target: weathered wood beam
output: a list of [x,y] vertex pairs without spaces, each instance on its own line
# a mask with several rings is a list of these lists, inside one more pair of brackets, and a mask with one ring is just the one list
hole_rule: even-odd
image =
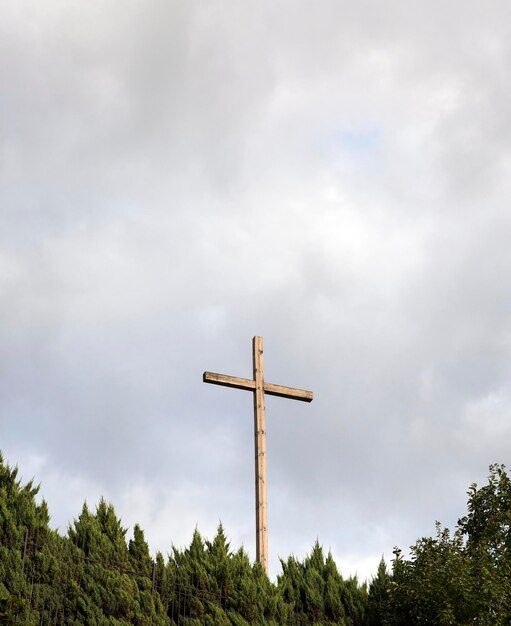
[[[203,372],[203,382],[245,390],[254,391],[256,386],[254,380],[237,377],[211,372]],[[313,392],[285,386],[268,383],[264,383],[264,392],[269,395],[309,402],[313,401]]]
[[311,391],[298,389],[274,384],[270,383],[264,383],[264,390],[266,394],[291,399],[308,402],[311,402],[313,399],[313,392]]
[[231,387],[239,389],[254,391],[256,384],[254,380],[220,374],[207,371],[203,373],[203,382],[206,382],[223,386]]
[[266,490],[267,484],[266,461],[266,431],[265,408],[265,394],[291,399],[309,402],[313,401],[313,392],[264,382],[264,366],[263,343],[262,337],[255,336],[252,343],[253,361],[253,379],[241,378],[207,371],[203,373],[203,382],[250,391],[254,394],[254,424],[255,458],[256,522],[256,559],[268,574],[268,544],[267,499]]

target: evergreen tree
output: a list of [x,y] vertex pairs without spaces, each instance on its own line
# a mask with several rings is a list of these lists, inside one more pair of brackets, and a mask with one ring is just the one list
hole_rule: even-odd
[[130,539],[128,546],[129,563],[132,570],[136,571],[136,575],[142,578],[151,579],[153,574],[153,563],[150,556],[148,543],[145,540],[144,533],[138,524],[135,524],[134,529],[134,534],[133,539]]
[[278,587],[281,595],[288,608],[291,620],[302,624],[318,624],[346,626],[360,626],[364,624],[367,595],[364,584],[360,587],[356,578],[350,578],[345,581],[340,574],[330,552],[325,561],[323,550],[317,540],[310,554],[305,559],[303,563],[298,562],[294,557],[289,557],[287,562],[281,561],[283,572],[278,579]]
[[43,544],[50,533],[48,525],[49,517],[47,506],[44,501],[39,505],[34,501],[40,487],[34,487],[32,480],[23,486],[18,478],[18,467],[12,468],[5,462],[0,452],[0,614],[6,624],[17,622],[29,625],[37,623],[38,615],[31,609],[27,599],[29,595],[29,580],[26,575],[32,568],[31,560],[38,550],[38,546]]
[[436,537],[418,539],[407,558],[396,548],[391,576],[382,560],[368,590],[354,577],[343,579],[330,553],[326,557],[318,540],[302,563],[292,556],[282,562],[282,572],[275,586],[258,563],[252,564],[243,548],[233,553],[221,524],[213,540],[204,540],[196,528],[188,549],[173,551],[167,562],[159,552],[153,561],[141,527],[135,524],[132,540],[126,542],[126,531],[111,505],[102,499],[93,514],[85,503],[79,518],[70,526],[66,537],[49,528],[48,506],[36,503],[37,488],[30,482],[22,486],[17,469],[7,466],[0,454],[0,623],[31,625],[164,626],[269,626],[317,624],[323,626],[374,626],[455,625],[511,626],[511,480],[503,465],[491,466],[488,484],[480,488],[474,485],[469,489],[468,510],[453,533],[437,524]]
[[152,592],[152,582],[149,577],[152,567],[147,546],[140,528],[137,528],[135,536],[131,543],[131,555],[126,542],[126,533],[115,513],[113,506],[101,499],[95,514],[91,514],[85,503],[81,514],[68,531],[68,537],[77,554],[77,568],[73,580],[76,598],[75,623],[84,625],[93,623],[122,625],[133,624],[144,626],[151,624],[163,625],[167,622],[161,602]]
[[230,565],[232,555],[229,551],[230,546],[227,540],[222,524],[220,524],[213,542],[206,541],[206,548],[205,557],[206,569],[212,586],[211,591],[219,597],[221,606],[225,607],[227,599],[233,593],[233,589]]
[[367,617],[367,626],[387,626],[389,619],[390,601],[389,596],[391,584],[391,577],[388,571],[383,556],[381,557],[376,576],[372,580],[369,586],[368,596]]

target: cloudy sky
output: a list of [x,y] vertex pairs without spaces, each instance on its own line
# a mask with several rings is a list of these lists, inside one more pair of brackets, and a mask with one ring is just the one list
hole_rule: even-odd
[[26,480],[35,475],[52,514],[52,524],[63,532],[86,500],[93,507],[102,494],[114,504],[126,527],[140,521],[152,550],[187,545],[196,526],[210,538],[221,519],[234,547],[243,544],[254,559],[253,426],[251,393],[202,384],[204,369],[250,378],[252,336],[264,336],[266,381],[314,390],[312,405],[267,397],[270,574],[279,574],[279,556],[304,557],[317,537],[334,555],[344,575],[371,576],[380,557],[433,533],[435,520],[452,527],[464,511],[469,483],[484,482],[491,462],[509,462],[511,431],[511,210],[511,7],[508,0],[429,2],[415,0],[359,1],[109,0],[0,0],[0,449]]

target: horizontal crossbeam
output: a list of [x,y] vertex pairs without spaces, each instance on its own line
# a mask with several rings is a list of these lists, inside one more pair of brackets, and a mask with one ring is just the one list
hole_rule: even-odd
[[[254,380],[210,372],[204,372],[203,377],[203,382],[245,390],[255,391],[256,384]],[[309,402],[313,401],[313,392],[269,383],[264,383],[264,392],[269,395],[302,401]]]
[[253,380],[205,371],[203,375],[203,382],[206,382],[219,385],[224,386],[253,391],[255,390],[255,381]]

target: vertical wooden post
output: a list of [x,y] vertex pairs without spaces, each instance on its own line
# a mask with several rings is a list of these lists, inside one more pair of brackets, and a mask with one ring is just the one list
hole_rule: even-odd
[[266,457],[266,435],[264,389],[264,367],[263,338],[256,335],[253,339],[253,378],[255,382],[254,407],[255,467],[256,515],[256,557],[266,573],[268,573],[268,540],[267,517],[267,505],[266,484],[267,480]]
[[264,375],[263,338],[255,335],[252,342],[253,356],[253,379],[248,379],[222,374],[207,371],[203,373],[203,382],[245,390],[253,392],[254,410],[255,468],[256,516],[256,558],[266,573],[268,573],[268,548],[267,503],[266,436],[265,409],[265,394],[308,402],[313,400],[313,392],[264,382]]

